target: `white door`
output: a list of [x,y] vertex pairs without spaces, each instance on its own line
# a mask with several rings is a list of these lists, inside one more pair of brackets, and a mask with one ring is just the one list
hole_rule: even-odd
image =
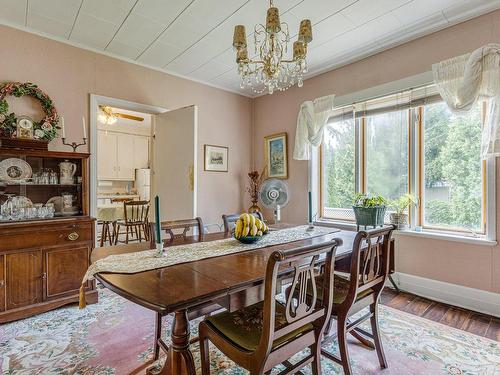
[[134,136],[126,134],[117,134],[117,145],[118,175],[119,179],[132,181],[135,180],[134,155],[133,148],[134,150]]
[[[161,210],[161,220],[179,220],[197,217],[196,196],[197,184],[196,178],[197,170],[197,106],[190,106],[171,111],[155,116],[154,123],[152,179],[152,197],[159,195]],[[150,210],[154,213],[154,207]]]
[[98,133],[97,141],[98,139],[98,154],[97,173],[98,179],[103,180],[111,179],[110,180],[116,179],[118,171],[117,168],[117,138],[116,134],[109,132],[98,130],[97,135]]

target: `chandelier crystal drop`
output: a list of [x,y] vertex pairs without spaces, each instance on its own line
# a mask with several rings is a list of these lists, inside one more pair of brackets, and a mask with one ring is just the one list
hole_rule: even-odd
[[285,57],[289,50],[290,38],[287,22],[280,22],[279,9],[274,7],[273,0],[270,0],[270,6],[267,12],[266,22],[265,26],[261,24],[255,25],[253,34],[255,46],[254,54],[255,59],[249,57],[245,25],[239,25],[235,26],[233,38],[233,46],[236,50],[236,61],[238,65],[238,72],[241,77],[241,89],[250,88],[255,94],[260,94],[267,90],[270,95],[276,90],[283,91],[296,84],[301,88],[303,84],[303,76],[307,71],[307,64],[306,59],[308,43],[312,42],[312,30],[311,21],[307,19],[301,20],[297,39],[293,44],[291,60]]

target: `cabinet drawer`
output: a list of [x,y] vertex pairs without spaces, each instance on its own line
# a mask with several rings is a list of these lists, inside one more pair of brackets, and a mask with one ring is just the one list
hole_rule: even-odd
[[48,246],[54,246],[82,242],[93,241],[93,221],[87,221],[59,222],[55,221],[48,225],[34,225],[21,228],[16,228],[15,230],[3,229],[0,236],[0,251],[6,251],[19,249],[36,248]]

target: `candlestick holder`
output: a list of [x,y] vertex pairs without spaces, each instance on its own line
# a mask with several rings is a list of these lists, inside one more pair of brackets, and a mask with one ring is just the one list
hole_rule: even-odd
[[160,243],[156,243],[156,247],[157,253],[156,251],[155,257],[161,257],[165,256],[164,250],[163,248],[163,244],[161,241]]
[[62,141],[63,145],[65,145],[69,146],[73,148],[73,152],[76,152],[77,148],[81,146],[83,146],[87,144],[86,140],[88,139],[84,137],[83,139],[83,143],[78,143],[74,142],[70,143],[66,143],[66,138],[64,137],[62,137]]
[[311,231],[314,231],[315,229],[314,223],[316,219],[317,215],[315,214],[310,222],[309,220],[308,223],[308,228],[305,230],[309,232]]

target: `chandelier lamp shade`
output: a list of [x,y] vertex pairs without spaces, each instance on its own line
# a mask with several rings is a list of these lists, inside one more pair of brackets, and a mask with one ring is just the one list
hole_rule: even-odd
[[250,88],[254,94],[260,94],[267,90],[270,95],[276,90],[283,91],[296,84],[301,88],[303,84],[303,76],[307,71],[307,64],[306,60],[308,44],[312,41],[312,30],[311,21],[307,19],[302,20],[298,32],[297,39],[293,44],[291,58],[287,59],[286,56],[289,52],[290,37],[287,23],[281,22],[278,8],[274,6],[273,0],[270,0],[270,5],[267,14],[265,26],[261,24],[255,25],[253,34],[254,42],[254,58],[249,58],[246,30],[244,25],[236,25],[234,29],[233,46],[236,51],[236,62],[238,66],[238,72],[241,77],[241,89]]

